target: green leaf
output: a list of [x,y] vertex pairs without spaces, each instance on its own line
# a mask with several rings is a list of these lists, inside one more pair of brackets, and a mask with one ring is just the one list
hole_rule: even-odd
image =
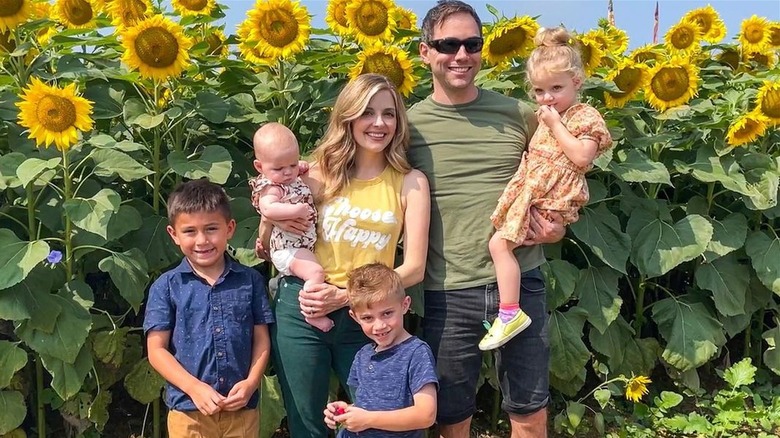
[[58,157],[47,160],[44,160],[36,158],[29,158],[22,163],[16,170],[16,174],[19,181],[23,187],[28,185],[28,184],[37,180],[41,174],[48,171],[52,171],[58,167],[62,160],[62,159]]
[[211,145],[206,147],[197,159],[188,160],[184,152],[178,151],[174,151],[167,156],[168,163],[175,173],[189,179],[197,179],[205,177],[218,184],[224,184],[229,176],[232,168],[232,159],[229,152],[225,148],[215,145]]
[[108,408],[113,397],[109,391],[103,390],[95,398],[89,408],[88,415],[88,419],[95,424],[96,429],[100,432],[102,432],[109,418]]
[[568,401],[566,411],[567,417],[572,427],[576,429],[581,422],[584,416],[586,407],[582,403],[572,401]]
[[19,391],[0,391],[0,435],[5,434],[15,429],[21,425],[27,413],[24,397]]
[[618,282],[619,276],[617,272],[611,268],[602,266],[597,268],[591,267],[581,270],[574,292],[579,299],[579,306],[588,312],[588,320],[599,332],[604,333],[608,326],[618,317],[623,300],[618,295]]
[[551,373],[549,376],[550,385],[558,391],[572,398],[576,396],[583,387],[585,383],[587,374],[585,368],[581,368],[572,379],[562,379]]
[[22,349],[18,347],[16,343],[0,340],[0,389],[7,387],[11,382],[12,377],[16,372],[24,367],[27,362],[27,353]]
[[642,375],[649,375],[655,366],[656,360],[660,350],[657,340],[653,338],[635,339],[633,329],[620,315],[607,329],[604,333],[600,333],[596,330],[589,330],[589,341],[594,350],[607,357],[607,364],[613,375],[629,375],[633,374]]
[[587,313],[583,308],[574,307],[564,313],[556,310],[551,313],[549,324],[550,342],[550,372],[563,381],[575,378],[588,362],[591,355],[582,340],[582,332]]
[[579,275],[579,271],[574,265],[564,260],[556,259],[549,261],[541,266],[543,272],[545,277],[548,310],[553,310],[568,302],[574,292],[577,279]]
[[97,149],[92,152],[91,157],[95,163],[95,174],[102,177],[110,177],[116,174],[122,179],[129,182],[137,180],[154,173],[142,165],[133,158],[121,151],[109,149]]
[[36,265],[45,260],[49,253],[50,249],[48,244],[44,241],[38,241],[28,242],[19,240],[11,230],[4,228],[0,230],[0,262],[0,290],[8,288],[17,284],[26,278]]
[[286,414],[281,394],[281,391],[277,376],[271,376],[263,375],[260,390],[260,402],[259,407],[262,417],[260,427],[259,438],[271,438],[278,428]]
[[102,362],[113,365],[117,367],[121,365],[125,348],[125,339],[130,329],[129,327],[123,327],[109,331],[102,331],[95,334],[92,346],[96,357]]
[[217,124],[224,123],[230,108],[229,104],[223,100],[220,96],[214,93],[206,91],[201,91],[196,94],[197,112],[210,122]]
[[629,220],[627,229],[632,238],[633,244],[631,259],[641,273],[650,278],[662,275],[684,262],[692,260],[702,254],[711,240],[713,230],[712,226],[704,217],[697,215],[689,215],[674,224],[657,216],[653,218],[647,210],[638,210]]
[[0,190],[5,190],[9,188],[13,188],[20,187],[22,184],[17,175],[17,170],[26,158],[24,154],[17,152],[12,152],[7,154],[0,156]]
[[111,119],[122,114],[123,110],[123,103],[125,95],[124,89],[118,83],[107,82],[95,80],[89,82],[83,93],[83,97],[93,102],[93,105],[91,117],[96,120],[107,119]]
[[80,228],[98,235],[107,240],[107,231],[109,222],[113,214],[119,210],[121,199],[120,195],[110,189],[104,188],[90,198],[76,198],[68,200],[62,204],[67,215],[74,224]]
[[711,261],[716,259],[740,248],[744,245],[748,228],[747,220],[743,214],[739,213],[732,213],[722,220],[708,218],[713,227],[713,236],[703,256],[705,260]]
[[166,230],[168,223],[168,219],[158,216],[146,216],[143,220],[142,226],[136,231],[129,233],[124,241],[126,247],[137,248],[144,254],[150,271],[160,271],[170,266],[174,263],[180,260],[182,256],[178,248],[172,241]]
[[732,316],[743,314],[745,310],[746,294],[750,279],[750,272],[747,266],[740,263],[736,256],[730,255],[720,258],[708,264],[703,264],[696,270],[695,277],[696,282],[699,287],[713,292],[713,300],[718,311],[725,316]]
[[53,332],[56,319],[62,310],[50,293],[53,281],[50,269],[39,264],[25,280],[5,290],[0,290],[0,319],[15,321],[27,320],[30,326],[48,333]]
[[62,297],[71,298],[85,309],[90,310],[93,306],[95,301],[93,289],[88,284],[83,281],[78,279],[74,279],[63,285],[59,293]]
[[767,234],[757,231],[750,234],[746,241],[745,248],[748,255],[752,261],[752,265],[762,283],[776,294],[780,295],[780,262],[780,238],[775,237],[771,239]]
[[145,288],[149,280],[147,264],[143,253],[139,250],[135,248],[131,249],[122,253],[113,253],[99,262],[98,266],[101,271],[108,273],[122,296],[133,308],[137,314],[141,303],[143,301]]
[[766,341],[769,346],[763,355],[763,363],[771,369],[775,374],[780,375],[780,326],[777,326],[766,331],[762,334],[762,338]]
[[612,172],[618,177],[627,182],[643,182],[665,184],[672,186],[668,169],[662,163],[653,161],[638,149],[632,149],[628,150],[620,149],[616,154],[620,162],[612,161],[609,167]]
[[158,114],[154,115],[146,113],[142,113],[137,116],[133,119],[133,124],[147,130],[150,130],[160,125],[165,119],[165,114]]
[[19,114],[19,110],[15,103],[20,101],[19,95],[15,92],[7,91],[0,92],[0,120],[16,122]]
[[80,349],[73,363],[64,361],[58,358],[42,354],[40,356],[44,366],[52,376],[51,386],[62,399],[66,400],[77,394],[81,388],[86,376],[92,368],[93,364],[92,357],[88,348],[86,346]]
[[150,365],[146,357],[142,361],[138,362],[126,376],[124,380],[124,385],[129,395],[134,399],[142,404],[146,404],[150,403],[159,397],[165,381]]
[[662,391],[659,397],[655,397],[654,402],[655,406],[663,410],[667,411],[679,405],[683,400],[683,396],[677,393],[669,391]]
[[67,299],[58,295],[49,295],[62,309],[55,322],[54,327],[51,333],[36,329],[26,320],[18,324],[15,332],[28,346],[40,354],[54,357],[68,363],[74,363],[88,334],[92,324],[92,318],[88,311],[71,299]]
[[631,238],[621,230],[618,218],[602,203],[595,208],[585,207],[578,222],[572,223],[570,227],[576,237],[589,246],[594,253],[609,266],[620,272],[626,274],[626,265],[631,249]]
[[702,303],[689,303],[682,301],[683,296],[676,298],[667,298],[657,302],[653,305],[652,316],[658,326],[659,331],[667,343],[662,356],[668,363],[681,371],[685,371],[699,367],[708,361],[726,341],[720,324]]
[[602,409],[606,408],[611,398],[611,391],[607,389],[600,389],[595,391],[593,395],[596,400],[601,408]]
[[753,367],[751,358],[747,357],[727,368],[724,373],[723,377],[732,389],[736,389],[741,386],[745,386],[753,384],[755,380],[755,374],[757,369],[754,365]]

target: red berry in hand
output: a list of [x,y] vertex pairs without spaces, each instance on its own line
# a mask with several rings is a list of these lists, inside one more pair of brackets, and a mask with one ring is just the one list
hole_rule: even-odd
[[338,407],[337,409],[336,407],[335,415],[338,416],[342,415],[346,412],[345,411],[342,407]]

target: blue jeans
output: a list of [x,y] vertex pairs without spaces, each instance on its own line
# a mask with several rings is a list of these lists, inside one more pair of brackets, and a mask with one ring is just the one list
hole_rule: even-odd
[[[498,292],[496,283],[479,287],[454,290],[425,292],[425,316],[423,320],[423,337],[431,347],[436,358],[439,383],[437,421],[441,424],[456,424],[472,416],[476,410],[477,384],[481,368],[483,352],[478,349],[478,344],[487,331],[482,321],[492,322],[498,312]],[[532,319],[531,325],[501,348],[494,350],[500,388],[503,396],[502,409],[509,413],[523,415],[533,413],[547,406],[549,402],[549,350],[548,319],[544,279],[540,269],[536,268],[522,273],[520,301],[521,307]]]

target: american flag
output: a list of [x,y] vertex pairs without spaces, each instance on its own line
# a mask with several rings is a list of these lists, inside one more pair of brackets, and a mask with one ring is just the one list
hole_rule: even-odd
[[653,37],[652,42],[653,40],[653,44],[657,44],[657,40],[659,25],[659,3],[660,2],[656,1],[654,16]]
[[613,4],[613,0],[609,0],[608,5],[608,21],[611,26],[615,27],[615,21]]

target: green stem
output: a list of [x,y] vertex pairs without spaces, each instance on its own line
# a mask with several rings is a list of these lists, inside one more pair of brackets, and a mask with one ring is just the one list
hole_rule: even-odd
[[159,397],[154,400],[152,404],[153,410],[153,438],[161,438],[160,418],[161,414],[160,403],[160,399]]
[[714,182],[710,182],[707,186],[707,195],[708,211],[708,215],[711,211],[714,200],[714,192],[715,184]]
[[637,293],[635,307],[635,318],[634,323],[635,337],[640,339],[641,335],[641,329],[643,325],[643,321],[645,293],[646,289],[645,280],[644,276],[640,275],[638,284],[636,289]]
[[747,357],[751,357],[752,335],[752,326],[754,322],[753,317],[751,317],[750,322],[744,332],[743,358]]
[[27,219],[28,223],[27,225],[29,241],[32,241],[36,239],[37,235],[35,223],[35,198],[33,190],[33,182],[29,182],[26,187],[27,203]]
[[284,61],[280,58],[278,61],[278,73],[276,76],[276,81],[277,91],[279,91],[279,105],[283,110],[282,119],[278,122],[286,126],[288,122],[287,105],[288,107],[286,96],[284,91],[286,88],[286,81],[284,65]]
[[44,375],[42,361],[39,355],[36,354],[35,366],[36,372],[36,400],[37,422],[37,430],[39,438],[45,438],[46,434],[46,428],[45,407],[43,399],[43,392],[44,388],[43,381]]
[[[72,223],[66,212],[63,209],[64,233],[65,259],[66,281],[71,281],[73,274],[73,258],[72,235]],[[69,164],[70,166],[67,150],[62,151],[63,159],[63,171],[64,195],[63,204],[74,197]]]
[[[154,128],[153,157],[153,197],[152,204],[155,214],[158,214],[160,209],[161,183],[162,178],[161,167],[161,144],[162,140],[160,134],[160,128],[158,126]],[[157,112],[157,103],[159,96],[159,83],[155,80],[154,87],[154,105],[152,105],[155,116]]]
[[491,421],[490,426],[493,433],[497,432],[499,416],[501,409],[500,410],[501,400],[501,394],[500,390],[494,390],[494,396],[492,409],[491,414]]

